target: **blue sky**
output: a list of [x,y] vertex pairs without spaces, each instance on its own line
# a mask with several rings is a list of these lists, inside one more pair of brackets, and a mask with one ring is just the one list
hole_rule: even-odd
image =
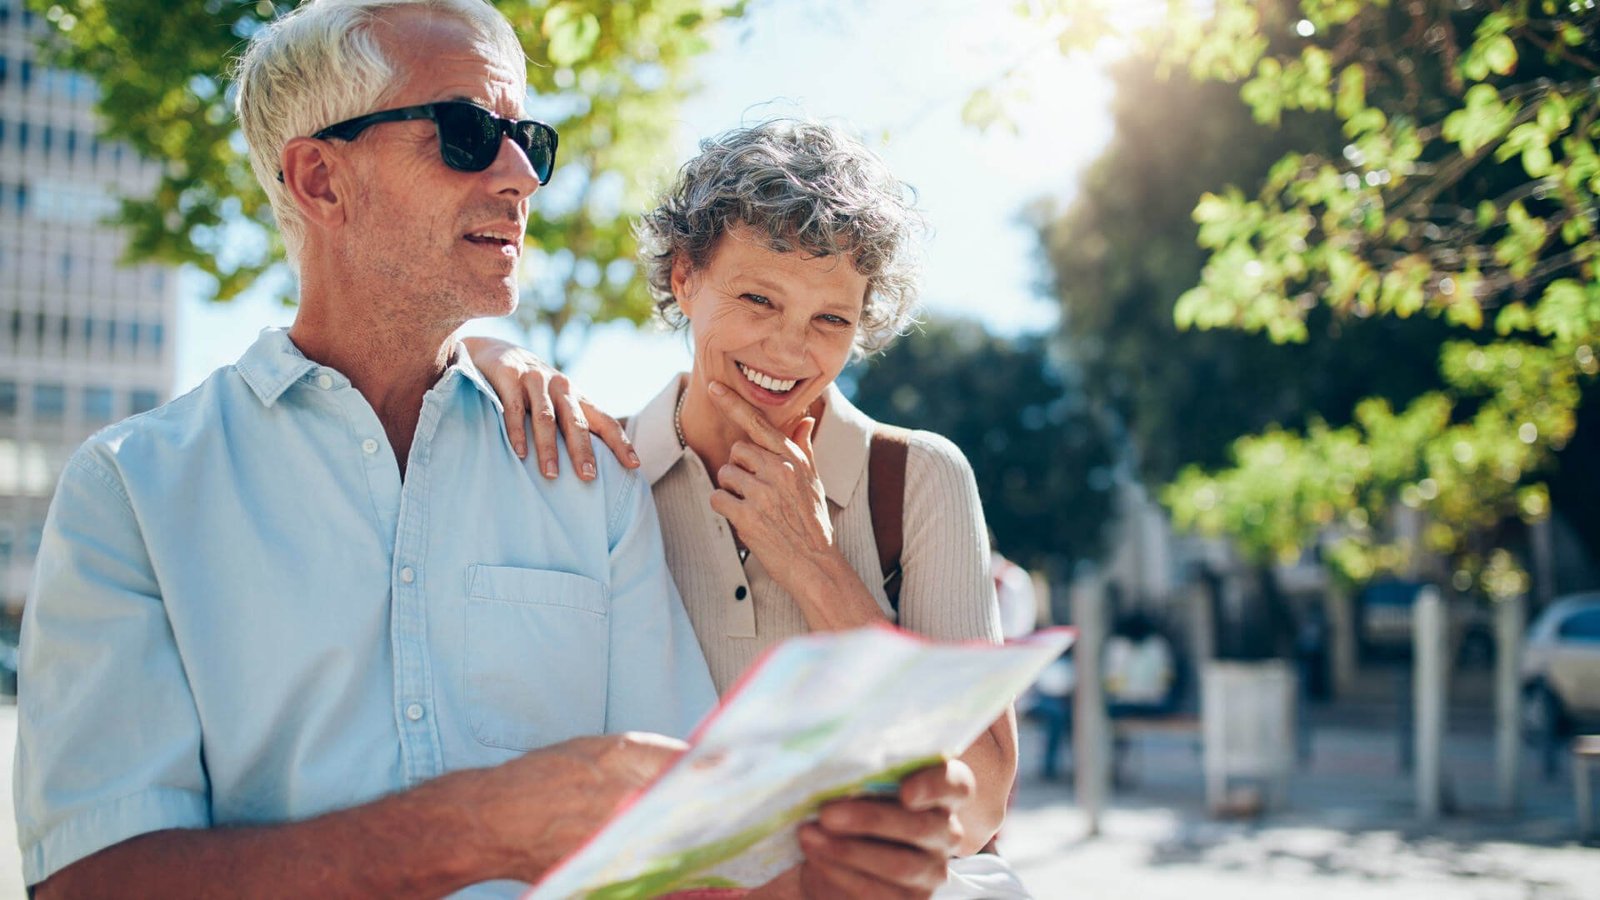
[[[1064,59],[1010,13],[1013,3],[996,0],[880,0],[871,4],[758,0],[744,19],[724,28],[696,71],[703,89],[682,108],[673,167],[692,154],[699,137],[775,115],[805,114],[846,123],[879,151],[899,177],[914,186],[933,232],[928,243],[923,298],[928,311],[972,316],[1007,334],[1046,328],[1056,321],[1055,306],[1038,296],[1034,237],[1019,219],[1023,207],[1040,196],[1069,200],[1077,175],[1103,148],[1110,135],[1110,87],[1095,58]],[[630,413],[655,393],[669,375],[689,365],[683,338],[620,324],[600,328],[569,371],[583,390],[611,412]],[[294,312],[257,296],[210,306],[187,291],[179,307],[176,389],[185,392],[214,368],[236,359],[263,326],[289,323]],[[1010,70],[1027,95],[1013,107],[1017,133],[999,129],[983,133],[961,122],[962,107],[974,90],[995,83]],[[474,322],[469,332],[515,334],[491,323]]]

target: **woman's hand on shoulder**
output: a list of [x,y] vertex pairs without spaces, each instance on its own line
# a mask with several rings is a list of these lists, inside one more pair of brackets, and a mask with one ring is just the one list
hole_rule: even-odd
[[623,465],[634,469],[640,463],[619,421],[595,406],[564,375],[528,350],[502,340],[485,337],[463,338],[473,362],[502,401],[508,436],[519,458],[527,458],[528,446],[524,417],[532,416],[534,450],[540,471],[549,479],[559,475],[558,434],[566,441],[569,454],[581,479],[590,480],[596,477],[596,462],[588,435],[595,434],[607,445]]

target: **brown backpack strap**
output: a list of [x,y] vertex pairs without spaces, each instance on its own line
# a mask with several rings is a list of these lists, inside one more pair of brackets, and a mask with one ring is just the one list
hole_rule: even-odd
[[883,585],[892,609],[898,614],[900,585],[902,581],[901,555],[903,547],[904,496],[910,431],[898,427],[876,424],[871,440],[868,467],[869,508],[882,571],[884,577]]

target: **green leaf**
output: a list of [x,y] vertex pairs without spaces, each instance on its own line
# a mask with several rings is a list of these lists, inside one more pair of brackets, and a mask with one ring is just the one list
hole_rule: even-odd
[[1509,75],[1515,70],[1518,58],[1516,47],[1511,38],[1504,34],[1499,34],[1487,40],[1483,45],[1484,58],[1490,70],[1502,76]]
[[550,8],[543,19],[542,30],[547,39],[546,53],[551,63],[557,66],[570,67],[589,58],[593,51],[601,33],[598,17],[592,12],[584,12],[571,3],[559,3]]

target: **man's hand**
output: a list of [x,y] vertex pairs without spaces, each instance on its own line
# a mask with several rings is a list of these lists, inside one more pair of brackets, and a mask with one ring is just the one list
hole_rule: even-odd
[[626,798],[650,784],[688,749],[684,742],[656,734],[630,733],[572,739],[528,754],[484,773],[468,802],[481,811],[482,826],[495,836],[509,877],[531,882],[539,880],[556,862],[575,851],[602,826]]
[[964,835],[955,813],[972,797],[976,786],[971,769],[957,759],[918,771],[903,781],[897,798],[863,798],[835,801],[823,807],[816,822],[801,826],[798,836],[805,859],[799,870],[800,889],[806,897],[927,897],[946,879],[948,858],[955,852]]
[[595,459],[588,437],[591,433],[601,438],[623,465],[635,469],[640,463],[619,421],[596,407],[573,386],[567,377],[529,351],[508,342],[486,337],[463,338],[475,366],[483,373],[503,404],[508,436],[518,457],[526,459],[528,447],[523,417],[531,415],[535,455],[541,472],[549,479],[559,475],[557,435],[562,435],[580,478],[588,481],[596,477]]

